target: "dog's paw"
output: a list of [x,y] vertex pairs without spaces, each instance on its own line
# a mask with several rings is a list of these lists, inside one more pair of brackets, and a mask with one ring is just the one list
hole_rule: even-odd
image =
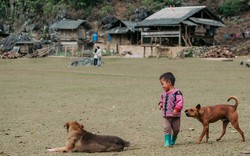
[[54,152],[56,150],[54,149],[47,149],[48,152]]

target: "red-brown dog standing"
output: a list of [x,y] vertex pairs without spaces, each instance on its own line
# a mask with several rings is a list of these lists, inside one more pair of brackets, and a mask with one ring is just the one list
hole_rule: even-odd
[[222,133],[218,139],[215,140],[219,141],[223,137],[226,131],[226,128],[229,122],[230,122],[235,129],[240,133],[240,134],[244,143],[245,139],[243,131],[240,129],[238,121],[238,115],[237,110],[236,112],[239,103],[238,98],[235,96],[230,96],[227,101],[229,101],[232,99],[234,99],[236,103],[235,104],[235,105],[222,104],[218,105],[203,107],[201,107],[199,103],[196,107],[185,110],[186,116],[195,118],[200,121],[203,125],[203,130],[197,142],[195,143],[199,144],[202,140],[205,134],[206,136],[206,142],[208,142],[209,134],[209,123],[212,123],[222,119],[223,123],[223,128]]

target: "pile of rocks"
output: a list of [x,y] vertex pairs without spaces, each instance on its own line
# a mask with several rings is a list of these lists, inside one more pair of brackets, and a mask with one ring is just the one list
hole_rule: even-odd
[[203,47],[192,47],[183,49],[178,55],[184,57],[193,57],[210,58],[235,58],[235,54],[230,48],[222,46],[211,46],[209,47],[205,46]]
[[15,45],[17,43],[15,42],[26,41],[30,41],[32,40],[30,36],[28,34],[22,33],[24,34],[17,35],[13,34],[4,39],[0,41],[1,50],[0,51],[0,52],[4,53],[3,52],[11,51]]
[[84,57],[79,60],[73,61],[71,64],[71,66],[93,66],[94,64],[94,58],[90,57]]
[[235,54],[232,53],[229,49],[230,48],[224,47],[220,47],[212,49],[207,52],[201,54],[200,57],[203,58],[235,58]]

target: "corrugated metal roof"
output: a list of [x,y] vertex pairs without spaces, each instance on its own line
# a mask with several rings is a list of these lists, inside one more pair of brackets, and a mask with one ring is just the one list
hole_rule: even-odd
[[125,25],[121,27],[116,27],[112,29],[105,31],[105,33],[110,34],[124,34],[130,31],[133,32],[135,31],[135,27],[137,24],[136,22],[130,21],[121,21],[121,20],[119,21]]
[[190,26],[198,26],[198,25],[189,20],[185,20],[181,23],[183,23]]
[[[181,22],[185,23],[186,22],[186,24],[195,26],[195,24],[193,23],[189,23],[192,21],[186,21],[189,17],[191,17],[190,19],[191,20],[196,23],[204,24],[208,25],[212,25],[221,27],[225,27],[225,26],[221,21],[209,19],[198,18],[194,18],[192,17],[191,16],[200,11],[201,10],[206,8],[206,6],[193,6],[189,7],[181,7],[165,8],[161,10],[150,16],[144,20],[138,23],[138,26],[166,26],[177,25],[181,23]],[[207,9],[209,13],[210,12],[207,8],[206,11]],[[192,18],[193,18],[193,20],[191,19]]]
[[128,32],[130,30],[126,27],[118,27],[105,31],[105,33],[110,34],[124,34]]
[[182,22],[178,20],[178,21],[175,19],[159,19],[153,20],[154,19],[150,20],[146,20],[140,22],[140,24],[139,22],[137,26],[139,27],[142,26],[166,26],[173,25],[171,26],[178,25],[180,24],[178,23]]
[[123,24],[124,22],[124,24],[130,31],[134,32],[135,30],[135,26],[138,24],[136,22],[130,21],[121,21]]
[[54,24],[50,26],[50,30],[51,28],[54,29],[69,29],[71,30],[76,29],[85,21],[83,20],[75,20],[65,19],[60,21],[56,23],[54,23]]
[[208,25],[217,26],[222,27],[226,27],[226,25],[225,25],[219,21],[214,20],[210,19],[198,18],[193,17],[189,18],[189,19],[196,23],[198,23]]
[[148,17],[147,19],[146,17],[146,20],[155,19],[181,19],[186,18],[203,9],[204,8],[206,8],[206,6],[193,6],[189,7],[179,7],[165,8]]
[[205,6],[193,6],[189,7],[179,7],[165,8],[155,13],[144,20],[138,23],[138,26],[153,26],[158,25],[156,26],[172,25],[176,25],[180,23],[184,20],[196,13],[205,8],[207,7]]
[[34,41],[21,41],[14,43],[17,45],[30,44],[34,44]]

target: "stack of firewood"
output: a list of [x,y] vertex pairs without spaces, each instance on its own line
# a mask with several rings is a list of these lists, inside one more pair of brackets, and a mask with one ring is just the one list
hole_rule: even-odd
[[1,56],[2,59],[14,59],[24,57],[32,58],[37,57],[43,57],[48,56],[49,52],[48,48],[41,48],[43,49],[38,49],[32,53],[28,54],[24,54],[18,53],[14,51],[11,51],[3,53]]
[[43,57],[48,56],[49,52],[48,48],[41,48],[43,49],[38,49],[37,52],[37,57]]
[[17,53],[13,51],[11,51],[3,53],[3,55],[1,55],[1,58],[4,59],[14,59],[22,57],[23,56],[19,53]]
[[205,58],[235,58],[235,54],[234,54],[231,52],[230,51],[228,48],[224,47],[222,47],[218,48],[220,47],[212,49],[207,52],[204,53],[200,55],[200,57]]

